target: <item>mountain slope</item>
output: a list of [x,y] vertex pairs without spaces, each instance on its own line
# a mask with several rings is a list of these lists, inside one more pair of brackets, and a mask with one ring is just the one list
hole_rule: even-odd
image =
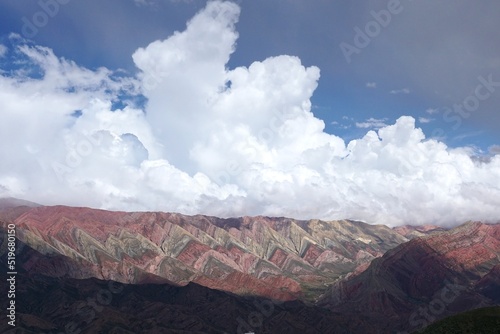
[[[258,297],[244,297],[211,289],[192,283],[182,287],[165,284],[123,284],[113,281],[105,281],[94,278],[76,279],[64,275],[57,277],[38,274],[23,269],[23,265],[33,259],[38,259],[39,263],[51,264],[55,267],[59,264],[58,255],[52,257],[39,253],[28,246],[20,244],[21,250],[17,257],[17,262],[20,266],[16,278],[16,327],[12,327],[5,321],[0,322],[0,333],[78,333],[82,334],[107,333],[123,334],[132,333],[207,334],[227,334],[255,332],[262,333],[284,334],[303,333],[317,334],[350,333],[350,322],[341,315],[333,313],[326,309],[296,301],[280,302]],[[7,273],[6,254],[0,257],[0,270]],[[0,291],[8,291],[8,282],[5,280],[0,280]],[[2,301],[1,306],[7,308],[6,301]]]
[[[500,304],[500,226],[471,222],[447,231],[429,227],[393,229],[351,221],[302,221],[285,218],[245,217],[228,219],[155,212],[117,212],[60,206],[50,207],[6,206],[0,210],[0,254],[5,265],[6,229],[11,224],[16,224],[17,250],[17,267],[24,309],[20,309],[20,316],[27,329],[42,333],[63,326],[60,318],[70,321],[90,290],[102,291],[106,281],[124,283],[128,288],[117,304],[107,309],[88,329],[89,333],[98,330],[112,331],[111,326],[122,328],[154,328],[158,333],[234,332],[234,319],[229,323],[213,313],[220,306],[224,315],[234,316],[231,309],[248,313],[251,300],[273,299],[278,314],[262,322],[261,333],[390,333],[418,330],[441,318],[472,309]],[[155,296],[158,287],[165,287],[181,297],[173,305],[170,300],[173,294]],[[182,324],[173,326],[177,319],[163,313],[163,308],[177,315]],[[131,311],[136,303],[143,311],[136,314]],[[257,331],[256,326],[246,327],[245,332]],[[53,296],[45,294],[47,289],[53,292]],[[189,308],[194,300],[198,306]]]
[[[326,222],[318,220],[300,221],[286,218],[248,217],[226,219],[204,216],[188,216],[172,213],[153,213],[115,212],[85,208],[57,207],[13,208],[0,210],[0,218],[4,228],[10,221],[16,225],[18,238],[43,254],[57,254],[62,256],[59,269],[50,268],[52,275],[66,274],[75,278],[87,278],[91,277],[128,283],[162,282],[181,286],[193,282],[208,287],[240,294],[259,295],[280,300],[305,299],[312,300],[325,290],[326,285],[355,270],[362,271],[369,262],[407,239],[386,226],[374,226],[354,221],[338,221]],[[48,269],[34,265],[30,269],[46,274]]]
[[28,207],[37,207],[41,206],[40,204],[29,201],[24,200],[11,197],[3,197],[1,198],[0,199],[0,209],[10,208],[21,207],[23,206]]
[[414,239],[393,249],[371,263],[368,269],[360,274],[338,282],[321,299],[320,304],[329,307],[333,311],[345,314],[364,314],[372,318],[377,327],[382,329],[397,328],[404,330],[416,330],[425,326],[435,320],[451,314],[498,303],[498,294],[500,290],[498,283],[498,273],[500,261],[500,225],[488,225],[476,222],[471,222],[446,232]]
[[443,319],[431,325],[419,333],[424,334],[439,334],[444,333],[465,334],[469,333],[480,334],[496,334],[500,333],[500,307],[490,307],[488,308],[483,308],[463,313]]

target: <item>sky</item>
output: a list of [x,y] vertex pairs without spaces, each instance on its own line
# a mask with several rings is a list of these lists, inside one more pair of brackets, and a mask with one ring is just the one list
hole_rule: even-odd
[[462,0],[316,1],[294,0],[201,1],[193,0],[47,0],[31,1],[5,0],[0,5],[0,196],[18,197],[46,204],[82,205],[113,210],[157,210],[222,216],[263,215],[310,219],[354,219],[390,225],[411,224],[453,225],[469,220],[499,221],[500,212],[500,83],[499,2],[488,0],[478,3]]

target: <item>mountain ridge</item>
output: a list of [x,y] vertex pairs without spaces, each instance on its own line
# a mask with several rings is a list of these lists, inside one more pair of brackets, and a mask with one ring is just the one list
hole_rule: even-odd
[[[492,306],[500,303],[500,283],[496,275],[500,269],[500,224],[491,225],[478,222],[468,222],[454,229],[442,233],[415,238],[388,251],[383,256],[372,261],[366,270],[349,278],[335,282],[326,294],[321,297],[319,304],[329,308],[333,311],[348,314],[362,313],[369,316],[380,328],[399,326],[401,330],[418,330],[434,320],[459,312],[463,312],[477,307]],[[440,309],[426,319],[420,310],[432,310],[433,305],[440,305]]]
[[[33,287],[48,280],[54,285],[71,286],[80,280],[86,286],[95,286],[93,279],[130,285],[141,291],[141,286],[157,285],[181,288],[196,285],[202,295],[209,288],[240,298],[264,298],[277,303],[298,303],[304,312],[316,312],[337,323],[331,325],[332,332],[359,333],[392,333],[418,330],[441,318],[475,308],[500,304],[500,225],[471,221],[449,230],[434,226],[406,226],[396,228],[353,221],[296,220],[283,217],[252,217],[222,218],[200,215],[187,216],[178,213],[113,211],[63,206],[14,206],[0,208],[1,251],[5,248],[6,230],[9,224],[15,224],[19,248],[19,267]],[[311,325],[311,333],[325,332],[324,321],[319,328]],[[47,277],[35,283],[30,277]],[[293,322],[299,329],[304,330],[303,323]],[[263,328],[275,328],[272,324],[267,323]],[[151,301],[149,297],[142,301],[147,304]],[[200,312],[211,312],[201,307]],[[435,305],[441,305],[437,312]]]
[[[259,294],[282,300],[303,299],[314,299],[326,285],[330,284],[338,278],[364,266],[390,249],[409,240],[388,227],[357,222],[343,221],[300,220],[259,216],[222,219],[203,215],[188,216],[176,213],[111,211],[63,206],[41,207],[30,208],[11,208],[1,210],[0,217],[5,223],[12,222],[16,225],[20,239],[41,252],[57,253],[81,262],[81,266],[92,271],[94,277],[132,283],[139,281],[127,272],[137,270],[161,277],[172,284],[184,285],[191,281],[209,287],[241,294]],[[99,271],[98,266],[113,268],[113,273]],[[75,278],[84,278],[88,273],[75,271]]]

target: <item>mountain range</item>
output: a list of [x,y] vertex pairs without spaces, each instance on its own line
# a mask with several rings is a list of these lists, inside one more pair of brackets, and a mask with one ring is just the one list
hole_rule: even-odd
[[[430,225],[390,227],[349,220],[336,221],[302,220],[280,217],[256,217],[220,218],[200,215],[190,216],[174,213],[152,212],[118,212],[66,206],[43,206],[15,199],[4,199],[0,201],[1,265],[6,267],[5,241],[9,224],[16,224],[19,320],[17,329],[35,333],[83,332],[128,333],[210,333],[402,333],[420,330],[435,321],[460,312],[500,304],[500,225],[472,222],[450,229]],[[91,308],[86,296],[94,294],[98,300],[99,291],[104,291],[100,299],[111,302]],[[83,321],[80,310],[89,309],[87,318],[92,321]],[[107,286],[121,286],[116,293]],[[2,333],[10,329],[4,325]]]

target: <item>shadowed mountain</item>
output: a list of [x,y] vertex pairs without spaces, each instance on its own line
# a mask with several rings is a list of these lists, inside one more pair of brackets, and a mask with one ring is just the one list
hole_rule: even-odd
[[394,328],[402,330],[417,330],[442,317],[480,307],[495,305],[499,303],[500,235],[500,225],[488,225],[476,222],[471,222],[446,232],[414,239],[387,252],[384,256],[373,261],[367,270],[358,275],[336,282],[322,298],[319,304],[329,307],[333,311],[347,315],[363,314],[369,317],[374,326],[384,332],[389,332]]
[[[315,334],[352,333],[349,329],[350,322],[341,315],[333,313],[326,309],[296,301],[280,302],[258,297],[244,297],[190,283],[183,287],[174,286],[169,284],[123,284],[112,281],[105,281],[94,278],[82,279],[71,278],[66,275],[55,277],[28,272],[22,268],[34,259],[40,263],[50,264],[54,267],[60,263],[59,255],[51,256],[41,254],[20,242],[18,246],[22,249],[17,256],[17,262],[20,268],[16,277],[16,327],[12,327],[5,321],[0,322],[0,332],[16,334],[23,333],[72,333],[89,334],[100,333],[123,334],[154,333],[183,334],[239,334],[251,332],[281,334],[305,333]],[[0,271],[8,272],[5,253],[0,259]],[[0,291],[8,291],[8,282],[5,280],[0,280]],[[5,310],[9,301],[2,299],[1,307]],[[358,318],[354,322],[363,321]]]
[[439,334],[443,333],[466,334],[470,333],[479,334],[496,334],[500,333],[500,307],[491,307],[487,308],[483,308],[463,313],[443,319],[429,326],[424,330],[418,333],[423,334]]
[[0,198],[0,209],[12,208],[19,207],[37,207],[41,206],[40,204],[20,199],[9,197],[2,197],[4,198]]
[[[286,218],[248,217],[225,219],[200,215],[190,216],[172,213],[146,212],[118,212],[60,206],[48,207],[6,206],[0,210],[0,254],[5,267],[7,227],[14,223],[17,240],[16,250],[17,290],[19,322],[26,333],[50,333],[73,332],[81,328],[83,333],[248,333],[398,333],[416,331],[441,318],[476,308],[500,304],[500,226],[471,222],[447,231],[432,226],[392,228],[352,221],[295,220]],[[112,292],[116,285],[123,286],[123,293]],[[5,281],[0,283],[0,288],[7,288]]]

